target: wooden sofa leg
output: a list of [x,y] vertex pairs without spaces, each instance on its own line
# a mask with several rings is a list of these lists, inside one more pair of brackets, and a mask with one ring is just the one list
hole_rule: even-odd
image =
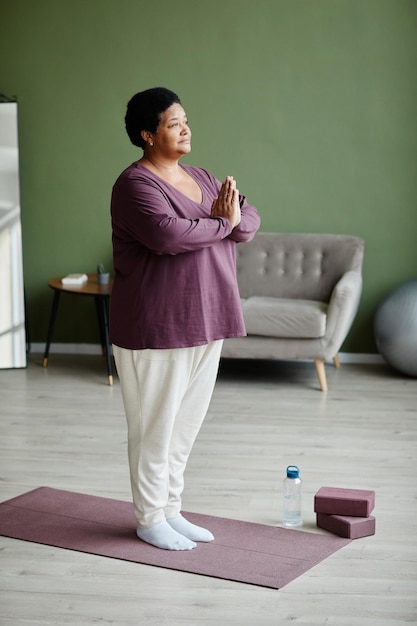
[[316,371],[318,376],[321,389],[323,392],[327,392],[328,388],[327,389],[327,384],[325,368],[324,360],[318,359],[317,359],[313,362],[315,363]]
[[336,368],[340,368],[340,361],[337,353],[333,358],[334,365]]

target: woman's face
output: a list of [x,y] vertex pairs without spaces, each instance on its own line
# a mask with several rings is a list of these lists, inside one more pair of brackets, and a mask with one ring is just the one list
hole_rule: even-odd
[[186,113],[180,104],[175,103],[162,113],[160,122],[156,133],[152,135],[152,140],[154,144],[153,152],[160,152],[162,156],[178,158],[184,154],[188,154],[191,150],[191,131],[188,125]]

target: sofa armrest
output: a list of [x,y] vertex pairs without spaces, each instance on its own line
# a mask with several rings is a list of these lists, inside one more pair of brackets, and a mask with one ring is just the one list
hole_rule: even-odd
[[326,331],[323,343],[324,345],[325,359],[333,358],[338,352],[350,329],[358,309],[362,288],[362,276],[360,272],[354,271],[347,271],[341,278],[334,287],[330,300],[327,313],[327,320]]

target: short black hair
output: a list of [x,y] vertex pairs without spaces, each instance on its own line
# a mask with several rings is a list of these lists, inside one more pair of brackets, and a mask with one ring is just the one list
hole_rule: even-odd
[[159,87],[155,87],[138,93],[133,96],[128,103],[125,118],[125,127],[130,140],[134,145],[145,149],[145,142],[141,135],[141,131],[146,130],[155,133],[161,120],[161,114],[169,108],[173,103],[182,104],[177,94],[165,88]]

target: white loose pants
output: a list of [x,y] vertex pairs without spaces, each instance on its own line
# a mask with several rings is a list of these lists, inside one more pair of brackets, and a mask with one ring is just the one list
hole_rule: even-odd
[[151,349],[132,351],[113,345],[113,352],[120,381],[122,397],[128,425],[128,454],[134,509],[139,528],[148,528],[166,519],[178,516],[181,510],[181,496],[184,486],[184,472],[192,448],[209,406],[217,375],[220,356],[223,341],[219,340],[205,345],[187,348],[160,350]]

